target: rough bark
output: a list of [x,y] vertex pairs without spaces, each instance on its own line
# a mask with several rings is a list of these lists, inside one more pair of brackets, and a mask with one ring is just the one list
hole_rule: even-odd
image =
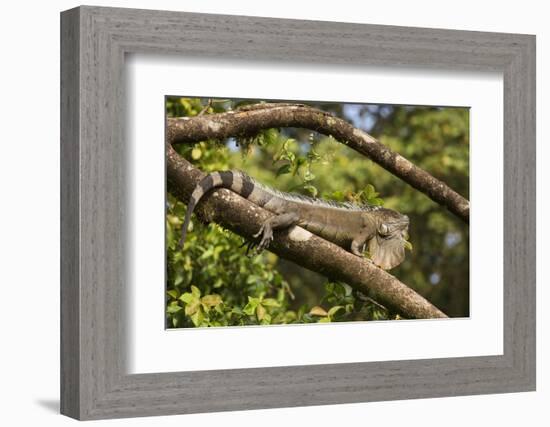
[[437,179],[402,156],[382,144],[369,134],[326,112],[300,104],[278,103],[274,104],[256,104],[233,111],[223,113],[172,119],[168,119],[167,138],[174,143],[184,142],[189,143],[212,139],[222,139],[232,136],[243,137],[255,135],[262,129],[285,127],[297,127],[309,129],[326,135],[330,135],[340,142],[366,156],[416,189],[422,192],[436,202],[445,207],[464,221],[469,223],[469,201],[453,190],[443,182]]
[[[282,232],[276,232],[269,249],[278,255],[313,271],[318,272],[333,280],[343,281],[392,310],[401,314],[407,318],[443,318],[447,316],[425,299],[393,276],[364,259],[356,256],[335,245],[320,238],[299,227]],[[220,189],[205,197],[198,206],[196,212],[203,221],[213,221],[248,239],[252,239],[252,235],[257,232],[263,222],[272,214],[234,193],[224,189]],[[193,190],[204,174],[176,153],[171,145],[167,142],[166,151],[168,190],[186,204]],[[168,134],[173,137],[174,133],[170,131],[171,125]]]

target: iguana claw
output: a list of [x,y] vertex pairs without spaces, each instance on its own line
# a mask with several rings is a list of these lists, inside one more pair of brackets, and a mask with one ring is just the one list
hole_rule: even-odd
[[238,247],[241,248],[245,246],[246,246],[246,250],[245,255],[248,256],[249,256],[250,251],[256,246],[256,243],[252,241],[246,241],[246,240]]
[[257,245],[255,252],[259,253],[268,248],[270,244],[273,239],[273,232],[272,228],[264,223],[262,225],[257,233],[252,236],[257,239],[261,234],[262,236],[260,241]]
[[254,252],[257,254],[261,253],[264,250],[268,248],[270,244],[273,239],[273,230],[269,225],[265,227],[265,222],[260,228],[258,232],[252,235],[255,239],[262,235],[262,237],[259,243],[255,242],[244,242],[240,247],[247,245],[246,255],[248,256],[250,251],[255,247]]
[[264,229],[264,224],[262,224],[258,232],[253,235],[253,237],[257,238],[258,237],[261,235]]
[[260,252],[268,248],[270,244],[273,239],[273,233],[271,229],[265,231],[261,240],[257,247],[257,252]]

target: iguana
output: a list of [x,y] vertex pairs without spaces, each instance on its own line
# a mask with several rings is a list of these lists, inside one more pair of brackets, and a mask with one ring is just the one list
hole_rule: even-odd
[[337,202],[309,197],[293,193],[285,193],[263,185],[240,170],[213,172],[202,179],[192,193],[182,228],[180,246],[183,247],[192,212],[203,196],[213,189],[221,187],[232,191],[274,214],[263,223],[254,237],[262,236],[257,249],[262,250],[268,247],[273,238],[273,231],[288,228],[297,224],[316,235],[340,246],[358,256],[362,257],[366,246],[373,262],[380,267],[387,270],[395,267],[403,261],[405,256],[404,250],[407,243],[409,218],[393,210],[376,206]]

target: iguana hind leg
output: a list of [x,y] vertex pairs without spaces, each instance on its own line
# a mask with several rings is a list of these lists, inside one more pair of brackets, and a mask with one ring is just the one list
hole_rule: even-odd
[[267,248],[273,239],[273,231],[290,227],[297,224],[300,220],[298,213],[294,212],[289,212],[271,217],[264,222],[257,233],[252,237],[257,237],[262,236],[260,241],[257,247],[257,251],[261,252],[262,250]]

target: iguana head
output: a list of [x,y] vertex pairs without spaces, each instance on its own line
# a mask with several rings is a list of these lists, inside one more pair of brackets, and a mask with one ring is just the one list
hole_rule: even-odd
[[369,242],[368,250],[373,262],[385,270],[391,269],[399,265],[405,259],[405,247],[407,243],[409,221],[408,217],[390,209],[382,208],[377,210],[375,214],[377,230],[375,236]]

